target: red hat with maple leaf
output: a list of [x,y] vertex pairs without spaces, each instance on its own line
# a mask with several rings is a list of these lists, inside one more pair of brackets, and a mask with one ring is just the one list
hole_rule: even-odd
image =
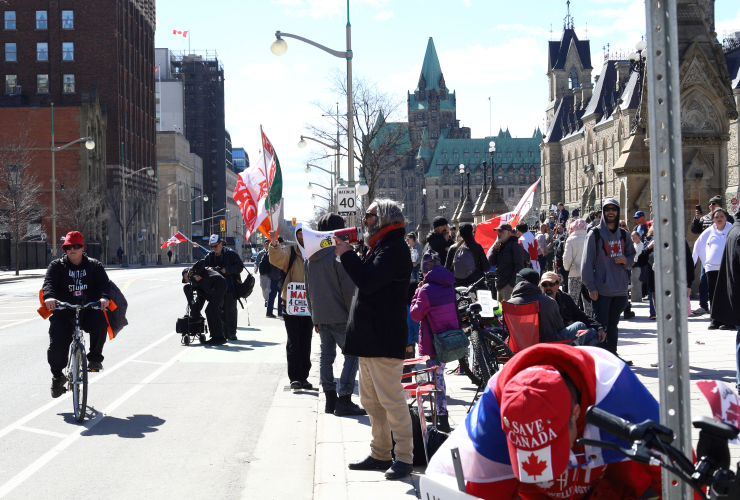
[[571,394],[560,372],[551,365],[539,365],[526,368],[510,379],[504,388],[501,400],[502,427],[507,437],[508,449],[513,470],[520,482],[533,483],[552,481],[557,478],[566,470],[570,453],[570,442],[568,428],[568,423],[571,413]]

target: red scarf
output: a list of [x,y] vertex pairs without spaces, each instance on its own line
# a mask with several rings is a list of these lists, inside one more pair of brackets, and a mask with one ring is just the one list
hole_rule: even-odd
[[396,229],[400,229],[405,227],[404,223],[397,223],[386,226],[373,235],[367,244],[369,248],[368,255],[380,240],[389,232]]

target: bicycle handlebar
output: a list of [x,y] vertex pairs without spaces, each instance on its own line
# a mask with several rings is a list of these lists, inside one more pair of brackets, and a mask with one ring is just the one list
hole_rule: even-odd
[[100,301],[91,302],[83,305],[73,305],[66,302],[56,300],[58,309],[83,309],[88,308],[100,310]]
[[585,421],[632,444],[635,440],[642,440],[646,438],[653,439],[652,432],[662,442],[666,444],[672,443],[674,439],[674,435],[672,430],[655,422],[649,420],[639,424],[634,424],[594,406],[592,406],[587,409],[585,416]]

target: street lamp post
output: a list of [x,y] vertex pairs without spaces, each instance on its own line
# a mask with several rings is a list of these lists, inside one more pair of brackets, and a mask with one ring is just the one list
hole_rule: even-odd
[[[336,171],[327,170],[319,166],[308,164],[304,170],[307,174],[311,172],[311,167],[317,168],[331,175],[330,180],[330,185],[332,192],[332,205],[335,205],[336,198],[336,194],[334,189],[335,179],[333,176],[337,175],[338,169],[334,170]],[[333,211],[332,207],[330,207],[330,211]]]
[[[604,166],[599,164],[598,166],[597,164],[598,180],[597,185],[599,188],[599,209],[602,209],[603,201],[603,185],[604,183],[602,179],[603,169],[604,171]],[[603,218],[603,214],[602,212],[602,216]]]
[[[123,247],[123,258],[122,267],[128,267],[128,263],[126,262],[127,254],[127,232],[126,209],[126,180],[139,172],[146,170],[148,176],[151,177],[154,175],[154,169],[151,167],[145,167],[128,174],[122,173],[121,179],[122,181],[122,211]],[[125,172],[125,167],[123,164],[122,166]]]
[[202,198],[206,203],[208,200],[208,196],[204,194],[205,195],[200,195],[193,198],[189,200],[182,200],[190,204],[189,205],[189,219],[190,223],[189,226],[190,230],[189,233],[191,241],[192,241],[193,236],[192,227],[193,223],[192,208],[192,203],[196,200],[200,198]]
[[55,153],[64,149],[70,146],[84,141],[86,149],[91,150],[95,148],[95,144],[92,137],[83,137],[59,147],[55,147],[54,120],[54,104],[51,102],[51,130],[52,176],[51,180],[52,186],[52,212],[51,216],[52,222],[52,251],[53,257],[57,257],[56,244],[57,246],[56,231],[56,203],[55,196],[56,192],[55,165]]

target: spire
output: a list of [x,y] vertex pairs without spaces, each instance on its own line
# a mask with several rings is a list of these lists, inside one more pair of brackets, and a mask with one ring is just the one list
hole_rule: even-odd
[[566,5],[567,3],[567,13],[564,19],[564,24],[563,28],[564,30],[568,29],[573,30],[574,28],[574,20],[570,13],[570,0],[567,0]]
[[425,88],[423,89],[418,88],[415,90],[449,90],[445,87],[440,87],[440,81],[442,78],[442,72],[441,68],[432,37],[430,37],[428,41],[420,77],[420,81],[423,79],[425,83]]
[[421,143],[419,149],[417,153],[416,159],[432,159],[434,155],[433,154],[429,146],[428,136],[425,128],[422,134]]

